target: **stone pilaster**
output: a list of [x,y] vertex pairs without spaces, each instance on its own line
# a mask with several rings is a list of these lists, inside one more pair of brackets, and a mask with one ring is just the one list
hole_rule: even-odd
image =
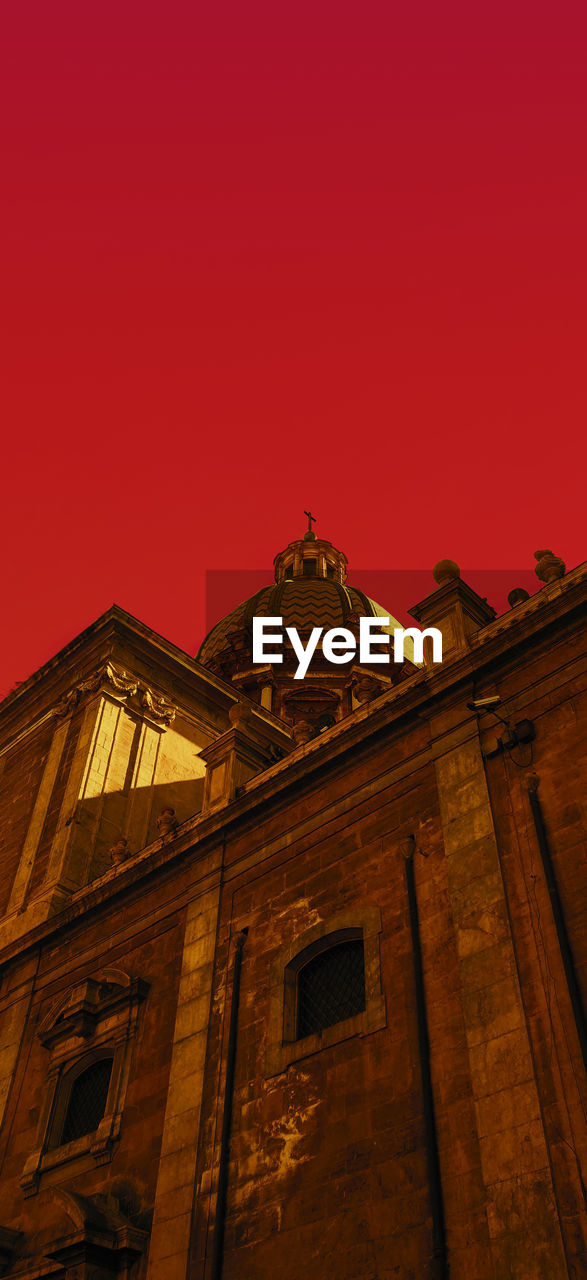
[[0,1003],[0,1130],[2,1126],[20,1050],[21,1043],[28,1016],[33,988],[36,960],[32,959],[25,964],[18,974],[18,986],[11,988],[9,978],[5,978],[5,984]]
[[199,753],[206,764],[203,811],[219,807],[234,799],[240,786],[269,765],[276,758],[272,753],[272,746],[280,745],[278,749],[281,755],[284,734],[269,730],[266,725],[262,733],[250,709],[245,705],[235,704],[228,714],[232,727]]
[[7,916],[21,909],[25,899],[32,870],[63,752],[70,724],[69,718],[57,724],[48,754],[23,847],[8,906]]
[[132,843],[132,851],[136,852],[147,844],[150,817],[153,798],[153,787],[156,775],[163,729],[144,721],[137,730],[140,734],[134,767],[127,800],[124,831]]
[[[60,908],[72,892],[81,885],[90,860],[97,823],[99,819],[100,800],[106,787],[109,770],[120,773],[120,750],[114,751],[117,731],[123,712],[122,706],[103,694],[91,699],[85,709],[79,737],[66,786],[55,838],[52,845],[47,874],[39,897],[50,904],[51,912]],[[87,802],[91,800],[96,801],[91,812]]]
[[187,916],[175,1029],[149,1257],[148,1280],[184,1280],[187,1274],[201,1109],[210,1009],[220,890],[217,884],[189,906]]
[[[443,660],[451,659],[468,648],[470,637],[495,618],[495,610],[460,578],[460,569],[455,562],[446,560],[438,563],[432,572],[439,588],[408,611],[418,622],[423,630],[432,627],[440,630],[443,640]],[[429,642],[425,641],[425,659],[428,664],[432,660]]]
[[453,728],[444,716],[433,721],[435,763],[448,874],[451,907],[457,943],[462,1004],[467,1042],[490,1239],[496,1276],[532,1280],[539,1274],[557,1280],[568,1275],[561,1235],[527,1025],[523,1007],[501,867],[485,773],[475,723],[465,721]]

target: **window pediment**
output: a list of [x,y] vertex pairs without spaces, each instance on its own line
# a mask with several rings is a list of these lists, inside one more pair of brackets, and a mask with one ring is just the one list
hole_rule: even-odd
[[128,1018],[132,1010],[147,994],[148,984],[139,978],[132,978],[121,970],[103,970],[77,984],[55,1001],[41,1022],[37,1033],[41,1042],[46,1048],[55,1049],[73,1037],[90,1038],[96,1033],[100,1023],[118,1014],[118,1020]]
[[[54,1170],[80,1158],[89,1158],[99,1164],[109,1161],[120,1132],[130,1068],[130,1051],[137,1024],[140,1006],[149,991],[149,984],[118,969],[108,967],[75,984],[53,1001],[37,1028],[37,1036],[49,1055],[44,1103],[38,1127],[36,1148],[26,1160],[21,1180],[25,1195],[36,1194],[43,1171]],[[80,1098],[72,1092],[75,1082],[102,1061],[110,1061],[108,1081],[103,1081],[104,1107],[96,1117],[96,1127],[84,1127],[83,1117],[70,1125],[70,1103],[80,1104]]]

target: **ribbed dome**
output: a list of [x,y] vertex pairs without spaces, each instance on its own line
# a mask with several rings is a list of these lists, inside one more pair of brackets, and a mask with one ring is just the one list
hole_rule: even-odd
[[399,664],[361,663],[357,657],[344,664],[331,664],[319,644],[312,658],[311,668],[302,679],[295,679],[299,661],[288,638],[283,638],[281,663],[252,663],[253,618],[258,617],[281,617],[283,627],[295,628],[302,641],[309,637],[313,628],[346,628],[358,639],[361,617],[389,617],[388,632],[400,625],[388,612],[359,589],[346,585],[347,557],[327,540],[318,539],[310,528],[302,539],[296,540],[275,557],[275,581],[235,608],[210,631],[196,656],[201,663],[291,725],[295,742],[304,742],[349,713],[364,701],[369,701],[406,676],[413,667],[408,659]]
[[[386,616],[389,612],[370,599],[361,590],[324,578],[299,576],[292,579],[284,579],[276,584],[263,588],[249,599],[238,606],[212,629],[200,647],[197,657],[204,666],[214,665],[214,659],[225,647],[229,637],[236,631],[249,630],[253,617],[279,616],[283,618],[283,625],[295,627],[302,634],[317,625],[327,629],[346,626],[350,616]],[[401,625],[391,618],[390,625]]]

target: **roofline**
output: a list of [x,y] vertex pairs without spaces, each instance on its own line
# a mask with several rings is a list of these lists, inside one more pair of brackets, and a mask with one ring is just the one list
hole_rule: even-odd
[[[228,707],[235,702],[249,699],[217,675],[211,672],[194,657],[119,606],[113,604],[6,696],[0,703],[0,722],[5,721],[14,714],[16,718],[27,699],[41,689],[49,676],[59,673],[68,666],[72,668],[77,654],[82,652],[89,642],[103,633],[107,636],[130,635],[138,638],[156,649],[176,666],[180,666],[189,677],[200,682],[219,695],[222,702]],[[272,724],[282,726],[282,722],[265,709],[258,707],[258,714]]]

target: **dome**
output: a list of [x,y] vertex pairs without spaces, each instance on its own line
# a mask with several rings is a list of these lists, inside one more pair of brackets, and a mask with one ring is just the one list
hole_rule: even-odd
[[[325,628],[344,627],[357,616],[389,616],[388,611],[369,598],[361,590],[324,579],[300,577],[263,588],[232,611],[212,629],[200,647],[197,657],[204,666],[213,666],[215,657],[221,652],[231,631],[251,626],[254,616],[282,616],[284,627],[296,627],[301,634],[319,625]],[[395,620],[391,618],[389,626],[393,626]]]
[[275,582],[264,587],[234,609],[211,629],[198,651],[197,659],[206,667],[242,688],[246,694],[295,724],[300,717],[300,706],[308,718],[310,698],[317,718],[337,720],[368,696],[375,696],[406,673],[405,667],[413,668],[409,660],[404,666],[375,664],[369,670],[355,662],[346,666],[332,666],[318,656],[312,660],[311,677],[295,682],[293,678],[298,664],[292,649],[284,643],[284,662],[267,668],[255,667],[252,662],[252,621],[254,617],[282,617],[284,627],[295,627],[301,637],[308,636],[313,627],[350,629],[357,635],[361,617],[389,617],[388,632],[401,625],[388,611],[355,586],[346,586],[347,560],[343,553],[309,529],[303,538],[291,543],[275,557]]

